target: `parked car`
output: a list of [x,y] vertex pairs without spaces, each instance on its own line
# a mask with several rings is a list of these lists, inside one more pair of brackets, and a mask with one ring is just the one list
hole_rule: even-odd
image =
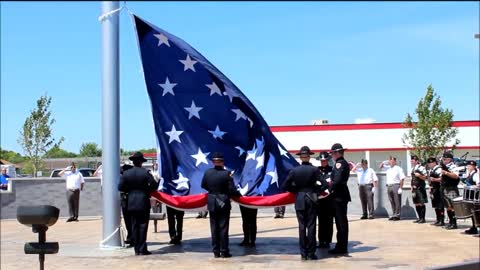
[[[90,168],[78,168],[78,170],[83,176],[84,177],[93,177],[95,170]],[[54,169],[51,173],[50,177],[52,178],[55,177],[60,177],[58,173],[64,169]]]

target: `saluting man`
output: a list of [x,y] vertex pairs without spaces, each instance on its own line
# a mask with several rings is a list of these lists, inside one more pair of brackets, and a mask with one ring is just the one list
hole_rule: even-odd
[[331,148],[331,156],[336,161],[331,174],[332,186],[332,192],[334,215],[337,232],[337,242],[334,249],[329,250],[329,253],[337,255],[348,253],[348,235],[349,231],[347,213],[347,206],[351,199],[347,183],[350,173],[349,163],[343,158],[345,149],[340,143],[334,143]]
[[231,206],[230,198],[236,196],[241,196],[240,192],[235,189],[231,172],[224,169],[224,158],[222,153],[217,152],[212,155],[213,168],[206,170],[200,186],[208,192],[207,207],[210,214],[210,225],[212,241],[212,247],[215,258],[228,258],[232,256],[229,250],[229,225]]
[[426,192],[426,184],[425,180],[427,179],[427,172],[424,166],[422,166],[419,159],[417,155],[411,155],[411,163],[412,167],[411,176],[412,177],[411,184],[412,200],[416,207],[416,210],[418,215],[418,219],[413,223],[419,223],[421,224],[426,222],[425,217],[426,209],[425,204],[428,203],[428,200]]

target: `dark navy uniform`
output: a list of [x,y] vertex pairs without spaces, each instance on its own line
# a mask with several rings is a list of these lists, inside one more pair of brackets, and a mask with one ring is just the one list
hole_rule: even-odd
[[[131,224],[132,220],[130,215],[128,211],[128,193],[122,192],[120,192],[121,210],[127,232],[127,234],[125,242],[128,246],[129,247],[133,247],[132,234],[132,226]],[[120,175],[124,175],[122,174],[127,170],[132,168],[133,166],[126,164],[124,164],[121,169],[120,171]]]
[[[318,235],[319,247],[324,248],[329,248],[332,241],[333,231],[333,219],[334,215],[333,211],[332,196],[328,196],[318,200],[317,214],[318,218]],[[333,167],[328,165],[325,167],[318,167],[321,173],[321,179],[324,180],[326,185],[329,183],[326,180],[330,178]]]
[[256,236],[257,232],[257,217],[258,209],[254,208],[251,208],[240,205],[240,209],[242,221],[242,228],[244,236],[243,240],[240,244],[240,246],[255,247]]
[[[432,206],[435,210],[436,216],[436,222],[432,225],[437,226],[444,226],[444,210],[443,191],[440,182],[430,180],[430,195],[432,202]],[[441,166],[437,164],[431,169],[429,173],[430,179],[434,178],[437,179],[441,179]],[[436,158],[429,158],[427,162],[430,163],[436,163]]]
[[[122,174],[118,187],[118,190],[129,194],[128,195],[127,208],[132,220],[132,239],[134,243],[135,253],[137,255],[145,255],[152,254],[147,250],[146,237],[147,239],[148,226],[150,215],[150,193],[158,189],[158,184],[150,173],[146,169],[139,167],[133,167]],[[136,159],[145,160],[142,153],[136,152],[130,159],[135,162]]]
[[331,194],[333,201],[334,215],[337,232],[337,243],[335,247],[330,253],[348,253],[348,235],[349,231],[347,215],[347,206],[351,199],[349,190],[347,184],[348,178],[349,180],[350,171],[348,162],[342,157],[337,158],[331,174],[332,186],[332,194]]
[[228,236],[231,205],[230,200],[231,196],[240,196],[240,194],[234,187],[233,179],[230,174],[231,173],[222,167],[218,166],[207,170],[204,175],[201,186],[204,190],[208,191],[207,208],[210,214],[210,224],[212,240],[212,246],[215,257],[221,256],[226,257],[230,257],[229,248],[229,240]]
[[[282,186],[282,189],[296,194],[295,208],[297,218],[299,225],[299,242],[302,259],[316,259],[315,250],[316,252],[316,226],[318,191],[318,186],[316,182],[320,180],[320,170],[308,162],[303,162],[300,166],[293,168],[289,173]],[[308,154],[312,154],[308,148],[302,147],[301,152],[296,154],[299,155],[304,149]]]
[[171,240],[170,240],[169,244],[173,244],[177,245],[181,243],[182,238],[183,226],[184,211],[178,210],[168,206],[166,206],[168,225],[169,235]]

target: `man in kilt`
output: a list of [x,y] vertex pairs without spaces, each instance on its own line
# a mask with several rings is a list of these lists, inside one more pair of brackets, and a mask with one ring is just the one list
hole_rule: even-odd
[[445,226],[444,219],[444,210],[443,191],[441,188],[441,172],[442,170],[440,165],[438,165],[437,159],[432,157],[427,159],[427,165],[429,169],[430,187],[430,197],[432,202],[432,206],[435,210],[436,216],[436,222],[431,225],[438,226]]
[[428,200],[426,192],[426,184],[425,182],[427,178],[427,172],[424,166],[422,166],[419,159],[417,155],[411,155],[411,167],[412,165],[411,178],[412,176],[411,184],[412,200],[415,205],[418,216],[418,219],[413,223],[425,223],[425,219],[426,209],[425,204],[428,203]]
[[453,199],[460,196],[458,188],[459,181],[460,181],[458,173],[453,170],[457,167],[453,161],[453,155],[448,152],[443,154],[442,162],[443,160],[442,166],[441,177],[442,181],[441,184],[443,189],[445,206],[447,207],[447,214],[449,218],[449,224],[445,228],[449,230],[453,229],[457,229],[457,225],[456,218],[453,206]]

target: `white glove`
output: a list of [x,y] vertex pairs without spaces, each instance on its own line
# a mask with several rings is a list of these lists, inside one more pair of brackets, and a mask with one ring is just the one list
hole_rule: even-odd
[[397,193],[399,194],[397,195],[401,195],[402,193],[402,188],[399,188]]
[[371,192],[374,193],[375,193],[375,187],[372,187]]

